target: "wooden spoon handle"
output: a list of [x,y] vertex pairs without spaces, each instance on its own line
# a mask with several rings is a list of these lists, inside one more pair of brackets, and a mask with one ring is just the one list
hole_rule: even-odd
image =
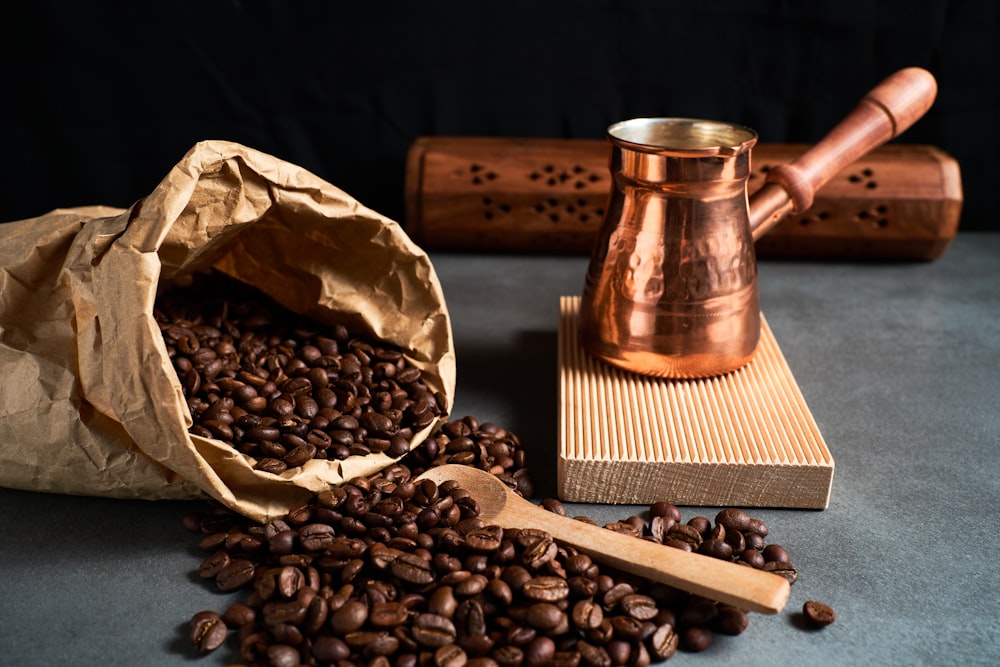
[[750,199],[750,224],[754,239],[759,238],[791,210],[801,213],[812,205],[815,192],[849,164],[903,132],[924,115],[933,103],[937,92],[937,85],[933,76],[923,68],[912,67],[903,69],[888,77],[869,92],[848,115],[809,151],[790,163],[778,166],[768,172],[767,183]]
[[[573,546],[586,553],[595,561],[717,601],[735,606],[748,611],[771,614],[781,611],[787,602],[790,592],[790,583],[781,576],[711,557],[685,551],[630,536],[535,508],[519,512],[518,525],[546,530],[557,540]],[[536,512],[545,514],[539,517]]]

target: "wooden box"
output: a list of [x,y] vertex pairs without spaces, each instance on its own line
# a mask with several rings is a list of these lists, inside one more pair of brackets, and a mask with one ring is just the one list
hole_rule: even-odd
[[[406,172],[406,230],[417,243],[428,249],[467,249],[590,254],[610,194],[609,143],[602,140],[492,138],[483,137],[421,137],[410,147]],[[756,243],[758,257],[784,257],[931,260],[942,255],[957,232],[963,198],[958,162],[932,146],[893,144],[881,147],[848,167],[817,192],[813,207],[801,215],[790,215]],[[753,149],[749,192],[761,186],[767,169],[793,159],[809,146],[761,143]]]

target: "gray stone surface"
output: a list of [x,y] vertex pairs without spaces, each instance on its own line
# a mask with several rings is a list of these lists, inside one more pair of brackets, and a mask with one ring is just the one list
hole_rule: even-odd
[[[1000,635],[995,631],[1000,585],[995,558],[1000,516],[1000,234],[966,232],[938,261],[927,263],[763,262],[760,267],[761,305],[837,464],[829,509],[820,511],[753,509],[771,528],[771,539],[787,547],[801,573],[785,613],[754,617],[743,636],[719,638],[706,654],[677,654],[671,665],[992,665],[1000,663]],[[211,592],[193,573],[202,556],[179,520],[195,503],[128,501],[73,497],[0,489],[0,665],[222,665],[239,660],[231,654],[197,658],[186,642],[187,619],[200,609],[222,610],[235,596]],[[514,430],[526,444],[541,496],[554,494],[557,399],[556,339],[559,295],[580,293],[586,258],[431,253],[452,313],[458,359],[457,416],[471,414]],[[807,598],[825,601],[837,610],[837,623],[819,632],[801,629],[796,613]],[[603,522],[627,517],[641,507],[572,505],[569,510]],[[717,508],[684,508],[685,517],[714,514]]]

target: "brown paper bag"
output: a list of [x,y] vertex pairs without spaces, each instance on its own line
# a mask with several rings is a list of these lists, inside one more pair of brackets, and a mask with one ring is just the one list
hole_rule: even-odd
[[[152,311],[159,288],[194,272],[213,268],[261,290],[289,309],[324,323],[343,323],[357,335],[398,345],[432,390],[442,392],[450,409],[456,379],[450,323],[441,288],[429,259],[395,224],[307,171],[238,144],[210,140],[196,145],[150,195],[126,210],[97,207],[57,210],[41,217],[0,225],[0,414],[0,485],[22,489],[128,498],[175,499],[211,496],[257,521],[285,513],[289,507],[330,484],[374,471],[392,462],[386,455],[355,456],[343,461],[314,460],[279,476],[254,470],[254,461],[224,442],[188,435],[192,420]],[[413,438],[414,447],[439,425],[440,419]]]

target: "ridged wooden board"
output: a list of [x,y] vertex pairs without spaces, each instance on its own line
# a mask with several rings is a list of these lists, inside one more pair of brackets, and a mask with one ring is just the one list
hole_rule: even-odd
[[720,377],[698,380],[669,380],[648,377],[613,368],[587,355],[578,342],[577,317],[580,297],[566,295],[560,299],[559,356],[560,395],[559,410],[558,496],[565,501],[625,504],[647,504],[662,500],[681,505],[806,508],[819,510],[828,506],[835,462],[764,317],[760,343],[752,361],[741,369]]

